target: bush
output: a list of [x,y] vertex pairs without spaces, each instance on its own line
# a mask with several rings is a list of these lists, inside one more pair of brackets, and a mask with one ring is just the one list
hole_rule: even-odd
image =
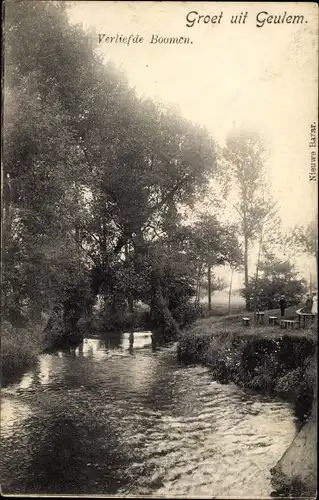
[[174,319],[178,322],[181,328],[185,327],[185,326],[189,325],[198,319],[204,316],[205,310],[203,306],[188,301],[180,304],[173,312]]
[[232,381],[241,386],[275,393],[291,401],[294,406],[295,416],[303,423],[311,413],[316,382],[317,365],[315,354],[315,344],[314,339],[291,337],[287,335],[271,338],[263,337],[258,334],[240,335],[246,331],[242,328],[232,328],[233,325],[223,324],[219,321],[209,323],[205,320],[201,320],[181,334],[177,354],[180,359],[189,363],[199,362],[208,365],[211,369],[214,377],[221,381]]
[[306,289],[306,283],[304,279],[299,277],[292,264],[288,262],[270,261],[263,265],[263,274],[257,278],[251,278],[247,287],[241,290],[241,294],[246,300],[249,299],[252,308],[271,309],[279,307],[279,302],[281,295],[285,295],[286,302],[288,307],[299,304],[303,299]]
[[37,325],[26,328],[14,328],[9,325],[5,325],[3,328],[3,333],[1,341],[1,367],[2,383],[6,383],[9,378],[19,374],[36,362],[38,354],[40,353],[44,345],[43,340],[43,328]]

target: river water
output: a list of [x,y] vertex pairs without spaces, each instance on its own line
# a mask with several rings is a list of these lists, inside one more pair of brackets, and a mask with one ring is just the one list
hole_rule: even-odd
[[222,385],[214,381],[208,369],[200,366],[182,366],[176,359],[175,346],[155,350],[152,346],[150,332],[134,333],[134,345],[130,348],[128,335],[108,339],[86,338],[82,346],[68,351],[41,355],[37,366],[25,374],[20,382],[2,389],[1,426],[1,481],[3,493],[29,493],[134,495],[255,498],[269,497],[271,490],[269,469],[275,465],[291,442],[296,432],[292,408],[288,403],[252,392],[243,390],[232,384]]

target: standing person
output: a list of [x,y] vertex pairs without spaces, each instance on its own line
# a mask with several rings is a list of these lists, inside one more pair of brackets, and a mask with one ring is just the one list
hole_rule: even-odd
[[315,315],[317,314],[317,295],[318,294],[314,293],[313,292],[312,303],[311,313]]
[[302,310],[302,312],[307,313],[311,313],[313,302],[313,300],[312,295],[308,294],[307,294],[305,303],[305,307]]
[[284,317],[285,315],[285,310],[287,306],[286,299],[285,301],[285,297],[286,296],[282,295],[281,296],[279,303],[281,313],[281,317]]

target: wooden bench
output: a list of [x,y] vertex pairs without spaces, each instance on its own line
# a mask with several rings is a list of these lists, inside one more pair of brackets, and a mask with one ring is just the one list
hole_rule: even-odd
[[313,322],[315,315],[311,313],[307,313],[301,312],[300,308],[299,310],[295,311],[298,316],[299,321],[299,325],[300,329],[302,327],[304,328]]
[[250,326],[250,318],[248,317],[243,317],[242,319],[245,327],[246,325],[247,327]]
[[278,319],[280,319],[276,316],[270,316],[268,317],[269,325],[277,325],[278,323]]
[[256,312],[256,323],[259,324],[263,324],[264,322],[264,317],[265,313],[260,311],[258,312]]
[[288,329],[290,326],[293,330],[297,324],[298,326],[298,321],[294,320],[281,320],[280,323],[280,327],[283,328]]

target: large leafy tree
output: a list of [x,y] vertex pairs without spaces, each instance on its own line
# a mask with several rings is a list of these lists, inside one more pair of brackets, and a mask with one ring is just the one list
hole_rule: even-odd
[[[41,311],[54,309],[56,305],[67,300],[70,291],[83,282],[86,263],[75,238],[75,230],[78,217],[78,186],[77,179],[83,177],[85,170],[73,125],[74,117],[62,96],[63,80],[67,84],[67,67],[72,57],[67,57],[65,36],[73,37],[68,30],[67,17],[60,3],[22,2],[7,2],[5,12],[5,58],[4,77],[5,99],[4,134],[4,189],[3,194],[4,218],[3,253],[4,267],[4,313],[8,312],[13,322],[21,309],[26,309],[27,315],[38,316]],[[83,48],[82,43],[73,56],[75,67]],[[77,82],[75,73],[73,77],[74,87]]]
[[70,25],[63,2],[22,1],[7,2],[5,30],[6,52],[4,83],[6,96],[4,155],[4,225],[5,303],[12,302],[13,312],[28,303],[29,310],[52,309],[60,304],[70,328],[74,326],[83,311],[79,307],[81,290],[87,287],[90,276],[90,294],[93,299],[100,292],[113,296],[113,307],[120,294],[137,297],[140,285],[135,268],[138,264],[147,270],[153,306],[159,310],[164,322],[173,324],[162,278],[166,260],[157,256],[166,254],[158,250],[180,224],[179,207],[192,204],[206,186],[208,176],[216,167],[212,142],[205,129],[188,122],[170,109],[148,100],[138,98],[125,79],[111,64],[105,65],[96,54],[91,38],[78,26]]
[[[28,314],[38,316],[41,309],[53,306],[58,296],[62,297],[71,282],[78,279],[77,263],[81,257],[70,236],[73,228],[73,219],[75,212],[74,184],[79,158],[77,146],[67,124],[67,117],[57,100],[44,97],[39,91],[35,75],[31,74],[22,78],[20,84],[8,89],[6,96],[4,126],[5,133],[3,145],[4,159],[3,228],[4,284],[11,284],[6,289],[5,297],[11,304],[4,309],[9,311],[15,306],[28,304]],[[61,272],[66,263],[72,267],[74,271],[71,275],[67,267]],[[18,274],[20,279],[13,280]]]

